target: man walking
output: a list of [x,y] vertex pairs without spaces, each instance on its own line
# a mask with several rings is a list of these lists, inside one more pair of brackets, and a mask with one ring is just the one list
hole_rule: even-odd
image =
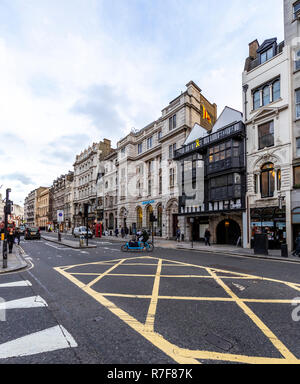
[[211,246],[210,242],[211,234],[208,228],[207,228],[205,232],[205,245]]
[[9,249],[9,254],[13,253],[12,252],[14,243],[15,235],[13,228],[9,228],[9,229],[8,233],[7,238]]
[[15,237],[17,240],[17,244],[20,245],[20,237],[21,233],[20,235],[20,230],[21,229],[17,228],[15,233]]
[[180,242],[181,231],[179,227],[178,228],[176,232],[176,236],[177,242]]

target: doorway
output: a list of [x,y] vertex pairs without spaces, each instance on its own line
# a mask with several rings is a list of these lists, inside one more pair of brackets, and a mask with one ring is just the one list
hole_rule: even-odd
[[228,220],[224,220],[218,224],[217,229],[217,244],[236,245],[237,245],[238,241],[241,236],[241,230],[239,225],[236,221],[229,219]]

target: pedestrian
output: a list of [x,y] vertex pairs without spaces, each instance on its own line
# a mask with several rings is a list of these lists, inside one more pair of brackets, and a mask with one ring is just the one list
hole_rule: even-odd
[[13,253],[12,252],[15,238],[15,234],[13,228],[9,228],[7,238],[9,249],[9,254]]
[[125,231],[123,227],[121,229],[121,235],[123,239],[125,236]]
[[125,235],[126,239],[129,233],[129,230],[127,226],[125,228]]
[[176,238],[177,242],[180,242],[181,231],[179,227],[178,228],[176,232]]
[[298,233],[298,237],[296,239],[296,249],[294,253],[292,254],[295,256],[296,256],[300,257],[300,233]]
[[204,234],[205,240],[205,245],[211,246],[210,242],[211,234],[208,228],[207,228],[205,232],[205,236]]
[[20,237],[21,235],[20,230],[18,227],[15,232],[15,237],[17,241],[17,244],[20,245]]
[[115,236],[118,237],[119,231],[117,227],[115,230]]

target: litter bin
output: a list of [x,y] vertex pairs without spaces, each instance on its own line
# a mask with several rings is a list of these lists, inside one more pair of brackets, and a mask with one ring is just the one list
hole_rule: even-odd
[[281,256],[287,258],[288,258],[288,245],[286,244],[282,244],[281,247]]
[[255,234],[254,239],[254,254],[257,255],[268,255],[268,249],[269,245],[268,242],[268,238],[267,234]]

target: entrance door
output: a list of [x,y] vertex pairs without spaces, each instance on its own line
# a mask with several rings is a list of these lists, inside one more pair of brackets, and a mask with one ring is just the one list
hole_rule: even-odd
[[292,246],[293,250],[295,250],[296,246],[295,242],[300,232],[300,224],[294,224],[293,227],[293,242]]
[[221,222],[220,222],[217,228],[217,243],[220,244],[237,245],[238,240],[241,236],[241,231],[240,227],[236,221],[232,220],[225,220]]
[[178,226],[178,215],[173,214],[173,237],[177,238],[176,237],[176,234]]

